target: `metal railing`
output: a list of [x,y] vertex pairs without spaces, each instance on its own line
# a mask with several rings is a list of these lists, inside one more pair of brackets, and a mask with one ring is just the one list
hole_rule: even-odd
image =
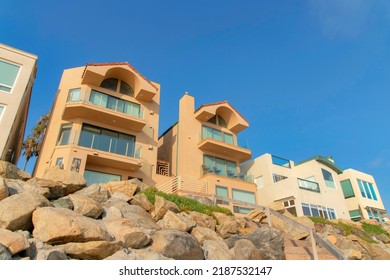
[[203,180],[199,180],[199,179],[195,177],[179,175],[173,178],[169,181],[159,186],[157,186],[157,189],[161,191],[169,194],[184,193],[190,193],[199,195],[208,196],[208,191],[207,182]]
[[239,167],[234,170],[230,170],[226,168],[223,170],[221,170],[215,167],[210,167],[206,165],[202,165],[201,168],[201,174],[203,175],[212,174],[238,180],[254,183],[254,179],[253,175],[248,175],[250,174],[240,172],[240,171]]

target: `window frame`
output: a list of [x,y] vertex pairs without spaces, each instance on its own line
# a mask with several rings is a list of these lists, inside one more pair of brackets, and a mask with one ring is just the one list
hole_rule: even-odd
[[[18,70],[13,81],[13,84],[11,85],[7,85],[0,82],[0,92],[4,92],[10,94],[12,94],[17,80],[18,80],[20,73],[21,73],[22,65],[15,63],[9,61],[4,59],[0,59],[0,62],[4,62],[3,63],[18,67]],[[8,88],[11,90],[7,91],[2,89],[2,87],[4,88]]]

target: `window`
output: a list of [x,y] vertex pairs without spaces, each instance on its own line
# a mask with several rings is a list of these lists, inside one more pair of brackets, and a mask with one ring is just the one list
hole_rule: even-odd
[[282,158],[272,155],[272,162],[274,165],[283,166],[281,167],[291,168],[290,161],[286,159]]
[[216,195],[220,197],[222,197],[222,200],[221,198],[219,199],[217,199],[217,204],[229,205],[229,201],[223,199],[224,198],[229,198],[228,191],[227,187],[219,186],[217,184],[216,189]]
[[286,210],[291,214],[295,216],[297,216],[296,208],[295,205],[295,201],[293,199],[284,201],[283,200],[283,204]]
[[323,177],[325,181],[325,184],[327,187],[335,189],[336,187],[335,182],[334,182],[332,174],[328,171],[324,169],[320,169],[322,170]]
[[121,180],[121,176],[119,175],[107,173],[100,172],[88,170],[85,170],[84,175],[84,177],[86,181],[87,186],[89,186],[93,184],[106,183],[113,181],[119,181]]
[[59,137],[58,140],[57,145],[65,145],[70,144],[70,137],[72,125],[70,124],[63,124],[60,129]]
[[254,209],[250,208],[234,205],[233,208],[233,212],[236,213],[246,214],[253,210]]
[[315,216],[322,217],[326,219],[337,219],[336,213],[334,209],[333,208],[329,208],[322,206],[304,203],[301,204],[303,212],[305,216]]
[[11,92],[18,74],[20,69],[20,66],[16,65],[0,60],[0,91],[9,92]]
[[244,191],[242,190],[232,189],[232,194],[233,200],[236,200],[248,203],[255,204],[256,204],[255,195],[253,192]]
[[368,182],[357,179],[359,187],[362,197],[374,200],[378,200],[373,184]]
[[79,88],[73,88],[75,89],[70,89],[68,93],[67,103],[68,102],[76,102],[81,101],[81,98],[80,93],[81,89]]
[[315,182],[310,180],[306,180],[304,179],[298,178],[298,185],[300,189],[303,189],[312,191],[316,192],[320,192],[320,188],[318,184],[318,183]]
[[71,171],[79,172],[79,171],[81,164],[81,159],[77,158],[73,158],[72,164],[71,167]]
[[236,164],[235,162],[211,156],[204,155],[204,174],[210,173],[218,175],[225,176],[232,178],[236,178],[237,177]]
[[340,181],[343,192],[345,198],[348,198],[355,197],[355,195],[353,189],[353,188],[349,179],[343,181]]
[[0,120],[1,120],[2,115],[5,110],[5,106],[0,104]]
[[277,174],[273,174],[273,180],[275,183],[288,178],[288,177],[281,175]]
[[63,169],[64,168],[63,163],[63,157],[59,158],[57,158],[56,161],[56,166],[57,166],[61,169]]
[[90,148],[109,152],[127,156],[132,157],[136,157],[140,154],[139,150],[138,153],[135,148],[135,136],[121,133],[89,125],[83,125],[83,126],[78,145]]
[[220,115],[214,115],[213,117],[208,120],[208,122],[215,124],[219,126],[227,128],[225,127],[227,127],[227,123],[226,122]]
[[118,83],[119,85],[119,92],[130,96],[134,96],[134,92],[131,86],[124,81],[123,80],[119,80],[115,78],[107,78],[109,79],[105,79],[101,84],[100,87],[113,91],[117,92],[118,90]]
[[211,138],[220,141],[230,144],[234,145],[233,136],[234,135],[227,133],[223,132],[219,130],[206,126],[202,126],[202,140],[207,138]]
[[127,101],[96,91],[92,90],[91,92],[89,101],[93,104],[98,106],[119,112],[134,116],[138,118],[142,118],[142,113],[140,104],[135,103]]
[[349,211],[349,214],[352,221],[358,221],[362,219],[362,217],[360,212],[358,209],[356,210]]

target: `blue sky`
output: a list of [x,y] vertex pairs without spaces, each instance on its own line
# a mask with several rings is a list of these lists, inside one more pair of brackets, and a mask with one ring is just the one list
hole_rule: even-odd
[[[332,155],[341,169],[352,168],[374,175],[386,207],[390,210],[390,78],[390,3],[384,0],[370,1],[361,0],[249,1],[176,1],[172,0],[158,1],[96,1],[3,0],[0,12],[0,42],[38,55],[38,72],[30,108],[27,135],[39,116],[50,110],[63,69],[81,66],[89,62],[127,61],[148,78],[161,84],[161,103],[160,134],[177,119],[178,99],[187,91],[195,96],[197,105],[224,100],[228,101],[248,119],[250,127],[240,134],[240,142],[251,147],[254,158],[267,152],[293,160],[297,162],[315,155]],[[32,170],[33,162],[28,164],[28,170]]]

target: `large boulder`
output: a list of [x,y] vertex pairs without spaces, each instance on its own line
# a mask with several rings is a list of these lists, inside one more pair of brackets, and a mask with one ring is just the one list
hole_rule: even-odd
[[137,194],[132,198],[130,203],[133,205],[137,205],[141,207],[148,212],[152,211],[154,208],[153,204],[148,200],[147,196],[143,193],[138,193],[140,194]]
[[226,244],[222,242],[222,243],[215,240],[205,240],[203,246],[202,246],[204,253],[204,255],[206,260],[231,260],[234,258],[233,257],[228,248]]
[[4,177],[0,177],[0,201],[5,198],[9,196],[9,192],[8,187],[7,187],[3,178]]
[[199,226],[208,228],[212,230],[215,230],[216,224],[216,220],[212,217],[206,214],[201,213],[194,211],[190,211],[192,212],[189,212],[190,219],[192,220]]
[[93,199],[97,202],[101,204],[106,202],[110,197],[109,191],[105,188],[103,187],[99,184],[94,184],[80,190],[73,194],[83,195]]
[[176,230],[168,229],[164,230],[159,230],[152,235],[153,244],[152,242],[151,250],[162,255],[166,257],[171,258],[178,260],[200,260],[204,259],[204,254],[202,249],[198,241],[193,236],[188,233]]
[[27,181],[27,183],[36,187],[36,188],[40,188],[47,189],[50,193],[49,197],[45,196],[49,199],[57,199],[63,196],[64,196],[64,190],[63,186],[60,182],[56,182],[51,180],[39,178],[33,178]]
[[30,245],[27,239],[24,235],[24,234],[18,232],[14,232],[4,229],[0,229],[0,244],[4,245],[4,246],[8,251],[11,255],[14,255],[29,248]]
[[234,246],[232,250],[234,257],[232,257],[236,260],[262,260],[260,252],[250,240],[245,239],[241,239],[236,242],[235,242]]
[[86,182],[83,176],[81,175],[77,172],[73,171],[69,171],[61,169],[57,166],[53,166],[44,174],[42,178],[50,180],[61,183],[63,186],[63,195],[65,196],[69,194],[73,193],[85,187],[86,186]]
[[236,242],[241,239],[246,239],[252,242],[259,251],[262,259],[267,260],[285,260],[284,245],[284,237],[279,229],[265,227],[258,229],[254,232],[250,234],[242,236],[237,234],[232,236],[225,240],[225,242],[229,248],[233,248]]
[[53,206],[57,208],[63,208],[71,210],[75,209],[73,204],[69,197],[70,196],[64,196],[66,197],[62,197],[56,200],[51,201]]
[[70,210],[62,208],[52,208],[46,207],[35,210],[32,219],[34,226],[33,236],[45,242],[51,244],[61,244],[71,242],[80,242],[109,240],[110,238],[102,223],[91,218],[89,218]]
[[267,218],[267,216],[266,212],[263,211],[258,209],[255,209],[246,214],[246,217],[253,221],[253,222],[260,223],[266,218]]
[[16,179],[27,180],[31,178],[31,175],[28,173],[19,169],[14,165],[8,162],[0,160],[0,176],[4,178],[11,179]]
[[151,214],[153,215],[155,220],[157,221],[163,218],[164,216],[167,212],[169,210],[175,213],[179,213],[181,211],[180,210],[177,205],[170,201],[169,201],[162,197],[156,195],[155,198],[155,208],[153,213]]
[[0,261],[3,260],[12,260],[12,255],[8,252],[7,248],[0,243]]
[[80,214],[90,218],[97,219],[102,214],[103,210],[99,203],[94,200],[93,199],[83,195],[79,194],[72,194],[68,197],[72,203],[74,207],[74,211]]
[[149,244],[151,240],[150,237],[143,228],[138,227],[134,227],[132,221],[124,218],[119,218],[107,221],[105,224],[106,228],[110,235],[114,237],[116,241],[120,242],[123,247],[130,247],[136,249],[142,248]]
[[32,192],[27,192],[25,193],[17,194],[6,198],[0,201],[0,228],[8,229],[12,231],[19,230],[29,230],[32,228],[32,224],[31,220],[32,214],[37,208],[46,206],[50,206],[51,204],[46,198],[42,196]]
[[76,259],[93,260],[100,260],[108,257],[112,255],[116,252],[121,249],[120,245],[116,242],[100,241],[88,241],[90,242],[78,243],[73,243],[73,242],[57,246],[56,247],[64,250],[67,255],[71,257]]
[[130,197],[130,198],[134,196],[134,194],[140,190],[140,189],[139,185],[132,180],[127,180],[129,181],[114,181],[100,185],[108,191],[110,195],[115,194],[113,193],[119,192],[125,194]]
[[196,223],[190,219],[188,214],[184,212],[179,213],[175,213],[169,210],[166,213],[163,218],[156,223],[162,228],[165,229],[176,229],[184,232],[188,232],[189,231],[196,226]]
[[296,240],[300,240],[309,236],[311,232],[307,229],[295,226],[293,223],[287,222],[285,220],[278,216],[274,215],[272,215],[272,226],[288,234],[292,239]]
[[237,222],[233,219],[230,219],[223,222],[217,226],[217,231],[222,237],[223,238],[227,238],[233,234],[239,233],[238,232],[239,226]]
[[267,207],[272,209],[280,213],[285,213],[286,210],[284,206],[283,202],[279,201],[274,201],[276,202],[272,202],[267,205]]
[[217,212],[213,212],[214,217],[217,219],[218,224],[221,224],[225,222],[233,220],[233,218],[223,213]]
[[215,231],[205,227],[196,226],[191,232],[191,233],[198,241],[202,246],[206,240],[211,240],[218,241],[224,244],[225,245],[224,241],[223,240]]
[[30,192],[34,192],[45,197],[45,198],[50,199],[51,195],[49,189],[47,188],[43,188],[37,187],[27,182],[21,180],[13,179],[4,179],[5,183],[8,188],[10,195],[21,194],[19,193]]

